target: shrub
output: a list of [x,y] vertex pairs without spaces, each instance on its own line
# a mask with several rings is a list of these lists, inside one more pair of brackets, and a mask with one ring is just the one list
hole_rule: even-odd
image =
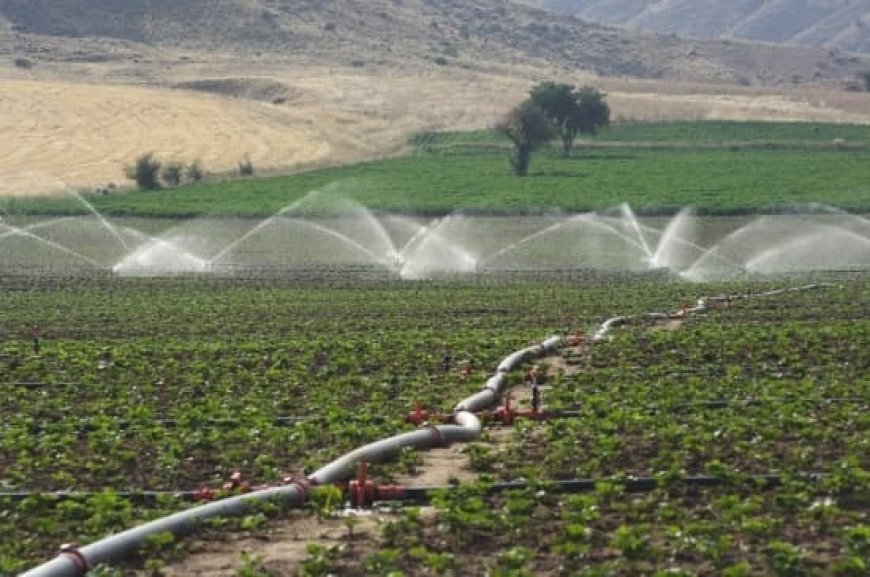
[[204,177],[204,172],[201,164],[199,160],[195,160],[188,165],[185,170],[185,177],[188,182],[193,183],[198,183],[202,181]]
[[248,156],[238,163],[239,173],[242,176],[250,176],[254,175],[254,168],[252,162]]
[[158,174],[162,163],[155,159],[153,153],[149,152],[143,154],[138,157],[134,165],[126,167],[125,172],[127,178],[134,180],[139,188],[145,190],[155,190],[159,188]]
[[173,187],[179,185],[182,179],[184,168],[182,163],[175,161],[171,161],[163,165],[160,171],[161,180],[167,185]]
[[32,68],[33,64],[31,61],[25,58],[14,58],[14,65],[19,68],[28,69]]

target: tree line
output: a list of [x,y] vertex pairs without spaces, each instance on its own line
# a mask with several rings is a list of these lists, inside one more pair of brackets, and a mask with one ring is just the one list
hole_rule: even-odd
[[515,174],[520,177],[527,174],[533,152],[558,137],[561,143],[564,156],[569,157],[578,133],[595,135],[598,129],[609,124],[610,110],[605,94],[590,86],[584,86],[578,89],[571,85],[549,81],[538,84],[531,89],[529,97],[508,112],[494,128],[512,142],[514,149],[510,161]]

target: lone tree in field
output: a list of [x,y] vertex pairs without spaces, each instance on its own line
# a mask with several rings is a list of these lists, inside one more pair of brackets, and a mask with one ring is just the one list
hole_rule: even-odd
[[137,159],[133,166],[126,166],[125,173],[128,179],[134,180],[139,188],[145,190],[155,190],[160,188],[158,177],[161,168],[161,164],[154,156],[152,152],[141,154]]
[[577,90],[571,85],[549,81],[541,83],[532,88],[530,92],[531,101],[539,107],[547,116],[556,129],[562,142],[564,156],[569,156],[578,133],[595,135],[599,127],[609,125],[610,110],[605,100],[606,95],[591,86],[585,86]]
[[514,153],[510,160],[515,173],[518,177],[527,175],[532,153],[555,137],[556,131],[546,114],[530,100],[526,100],[511,110],[502,121],[495,126],[496,130],[507,137],[514,144]]

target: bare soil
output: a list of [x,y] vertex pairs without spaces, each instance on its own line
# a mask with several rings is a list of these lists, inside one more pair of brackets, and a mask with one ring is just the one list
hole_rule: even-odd
[[318,520],[305,512],[293,512],[281,523],[271,523],[269,527],[249,535],[220,534],[211,540],[196,539],[191,541],[185,561],[165,567],[161,573],[167,577],[186,577],[191,576],[214,577],[237,577],[241,567],[252,566],[268,571],[270,575],[298,575],[308,554],[307,545],[313,544],[329,547],[360,546],[378,537],[378,523],[388,515],[374,511],[350,512],[355,518],[352,535],[343,518]]

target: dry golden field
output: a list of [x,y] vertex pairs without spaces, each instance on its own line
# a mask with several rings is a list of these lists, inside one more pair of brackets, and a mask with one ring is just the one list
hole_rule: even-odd
[[259,173],[286,171],[379,157],[400,152],[410,134],[422,130],[483,128],[491,125],[511,106],[523,98],[533,82],[547,79],[594,84],[608,92],[615,120],[732,119],[759,119],[870,122],[870,95],[829,88],[805,89],[764,89],[567,75],[536,69],[495,70],[486,72],[434,67],[393,71],[311,66],[253,68],[234,65],[205,70],[176,68],[158,81],[91,69],[80,79],[73,73],[19,71],[9,66],[0,78],[0,195],[40,194],[67,187],[125,186],[124,167],[142,153],[152,151],[161,160],[200,161],[208,173],[228,173],[248,157]]

